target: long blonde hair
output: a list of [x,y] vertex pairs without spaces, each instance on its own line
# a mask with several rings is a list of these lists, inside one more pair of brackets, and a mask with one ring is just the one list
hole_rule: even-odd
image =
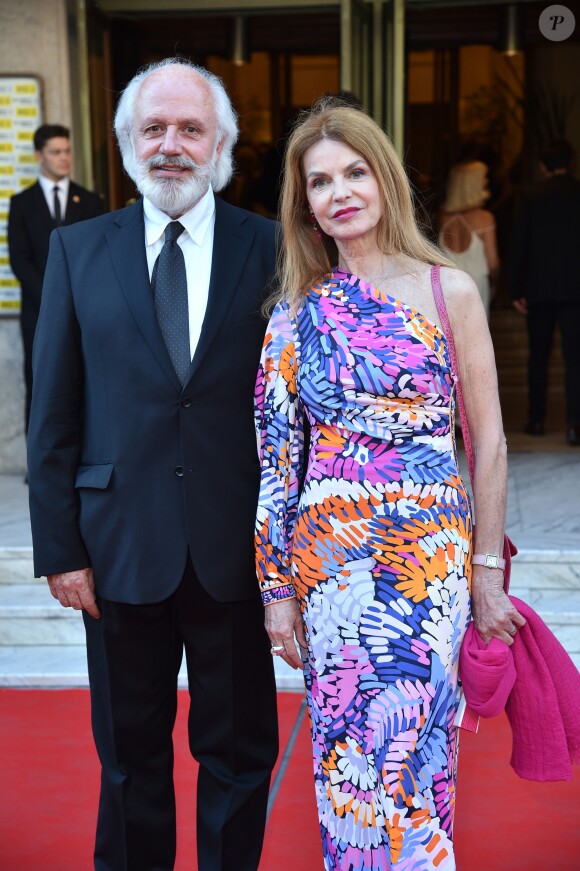
[[480,161],[471,161],[455,165],[450,171],[446,191],[446,199],[442,209],[446,212],[455,213],[481,207],[490,195],[486,185],[488,170],[487,165]]
[[285,154],[280,206],[283,241],[279,255],[277,274],[277,293],[267,302],[267,310],[280,299],[288,299],[293,309],[297,308],[307,287],[314,281],[329,272],[338,263],[338,252],[334,239],[324,234],[322,240],[318,239],[310,223],[303,162],[306,150],[324,139],[342,142],[362,156],[377,180],[384,204],[383,213],[377,228],[379,249],[386,254],[401,253],[430,264],[453,265],[421,232],[417,225],[409,181],[399,157],[387,136],[374,120],[360,110],[322,101],[300,119],[289,138]]

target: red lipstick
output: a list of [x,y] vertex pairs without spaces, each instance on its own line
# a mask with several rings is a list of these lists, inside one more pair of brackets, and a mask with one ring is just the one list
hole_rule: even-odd
[[351,207],[339,210],[333,215],[333,219],[346,219],[360,211],[360,209],[356,207]]

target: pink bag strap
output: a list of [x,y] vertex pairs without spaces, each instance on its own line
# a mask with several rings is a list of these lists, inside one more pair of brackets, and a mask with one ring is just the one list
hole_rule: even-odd
[[432,288],[439,316],[447,343],[451,365],[451,373],[455,384],[456,398],[468,468],[472,487],[474,483],[474,458],[466,411],[463,398],[454,340],[440,281],[440,265],[434,265],[431,271]]
[[[439,316],[447,343],[451,365],[451,372],[455,385],[457,406],[461,423],[462,435],[471,484],[473,491],[475,465],[472,444],[459,376],[456,352],[453,335],[443,294],[440,281],[440,265],[434,265],[431,271],[432,288]],[[517,554],[517,549],[508,536],[504,535],[503,557],[506,561],[506,567],[504,571],[504,590],[508,593],[511,574],[511,557]]]

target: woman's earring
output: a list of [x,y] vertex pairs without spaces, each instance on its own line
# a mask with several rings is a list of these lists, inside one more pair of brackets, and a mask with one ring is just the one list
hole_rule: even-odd
[[310,212],[309,217],[309,221],[312,227],[312,229],[318,241],[321,241],[323,237],[322,231],[321,230],[317,223],[316,218],[313,212]]

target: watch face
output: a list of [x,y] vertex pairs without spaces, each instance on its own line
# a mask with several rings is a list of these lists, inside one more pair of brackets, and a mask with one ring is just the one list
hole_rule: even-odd
[[498,564],[498,558],[494,555],[486,555],[486,565],[487,567],[496,568]]

